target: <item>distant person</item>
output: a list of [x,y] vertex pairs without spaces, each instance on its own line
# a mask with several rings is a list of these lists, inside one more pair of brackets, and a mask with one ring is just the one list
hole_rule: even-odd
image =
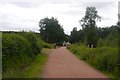
[[54,43],[54,47],[56,50],[56,43]]
[[66,44],[66,48],[67,47],[72,43],[67,42]]
[[89,49],[89,44],[87,46]]
[[93,44],[92,43],[91,48],[93,48]]
[[64,40],[63,45],[64,46],[66,46],[66,42]]

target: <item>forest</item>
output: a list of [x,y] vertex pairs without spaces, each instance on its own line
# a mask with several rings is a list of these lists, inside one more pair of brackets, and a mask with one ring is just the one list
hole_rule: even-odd
[[[108,75],[118,77],[120,74],[119,70],[118,70],[120,66],[119,61],[120,53],[119,55],[119,51],[120,43],[119,45],[120,37],[120,22],[115,22],[117,23],[110,26],[101,27],[103,28],[97,26],[96,22],[102,20],[98,13],[97,9],[94,7],[87,7],[85,13],[85,14],[82,19],[79,20],[80,25],[81,23],[82,29],[78,30],[77,31],[77,27],[74,27],[70,35],[66,34],[65,33],[63,28],[57,19],[53,17],[49,18],[48,17],[44,18],[39,21],[39,28],[40,33],[37,33],[29,31],[30,32],[22,31],[18,32],[10,31],[2,31],[2,36],[0,36],[1,39],[2,37],[2,72],[3,78],[12,77],[19,77],[17,76],[21,74],[17,74],[18,72],[23,71],[25,70],[27,66],[28,66],[35,60],[37,56],[41,56],[44,57],[46,56],[42,54],[41,50],[44,48],[48,48],[50,49],[54,47],[54,45],[59,46],[63,46],[63,42],[69,42],[72,44],[68,46],[67,45],[68,51],[69,50],[74,54],[78,56],[79,58],[80,59],[85,61],[97,69],[102,71]],[[108,24],[110,23],[105,23]]]

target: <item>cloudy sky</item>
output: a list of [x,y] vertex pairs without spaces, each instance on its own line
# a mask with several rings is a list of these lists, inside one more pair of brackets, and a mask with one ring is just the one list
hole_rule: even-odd
[[84,0],[20,0],[1,0],[0,3],[0,29],[5,31],[7,30],[12,31],[29,30],[36,31],[36,33],[39,29],[38,23],[42,18],[49,17],[49,18],[53,16],[53,17],[57,18],[59,22],[63,27],[66,34],[70,34],[70,32],[73,28],[74,27],[78,27],[76,28],[81,29],[81,27],[79,23],[79,21],[83,16],[84,18],[86,7],[89,6],[95,6],[98,11],[98,14],[102,17],[101,22],[97,22],[98,27],[104,27],[114,25],[117,23],[118,19],[118,0],[107,0],[109,1],[101,0],[89,0],[89,2],[86,0],[82,1]]

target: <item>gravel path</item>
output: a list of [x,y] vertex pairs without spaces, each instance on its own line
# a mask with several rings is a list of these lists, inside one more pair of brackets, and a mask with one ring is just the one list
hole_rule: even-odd
[[62,48],[58,48],[52,51],[52,53],[49,53],[48,61],[45,66],[43,74],[43,76],[41,77],[46,78],[108,78],[100,72],[101,71],[96,70],[86,63],[84,61],[80,60],[74,55],[64,47],[60,47]]

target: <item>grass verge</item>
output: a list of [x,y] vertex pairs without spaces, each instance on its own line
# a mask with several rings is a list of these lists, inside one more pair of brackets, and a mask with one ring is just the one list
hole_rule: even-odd
[[38,54],[36,58],[30,66],[26,68],[24,72],[21,73],[23,73],[23,77],[28,78],[40,78],[42,74],[45,62],[47,61],[47,55],[42,53],[40,54]]
[[117,61],[118,57],[117,54],[118,56],[117,48],[109,47],[104,47],[92,48],[88,48],[84,46],[76,44],[72,44],[74,45],[70,45],[68,48],[70,51],[82,60],[86,61],[86,62],[96,69],[100,70],[104,74],[110,78],[117,78],[118,74],[117,76],[118,72],[118,65],[117,67],[118,59]]

